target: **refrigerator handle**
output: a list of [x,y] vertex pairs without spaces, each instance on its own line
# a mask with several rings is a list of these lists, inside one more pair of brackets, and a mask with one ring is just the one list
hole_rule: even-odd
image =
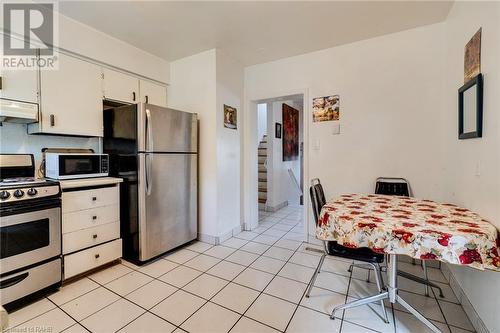
[[151,127],[151,114],[149,109],[146,109],[146,129],[147,141],[146,150],[150,152],[154,151],[153,140],[152,132]]
[[149,195],[151,194],[152,184],[151,174],[152,160],[152,155],[154,154],[146,153],[145,156],[145,180],[146,190],[146,194]]

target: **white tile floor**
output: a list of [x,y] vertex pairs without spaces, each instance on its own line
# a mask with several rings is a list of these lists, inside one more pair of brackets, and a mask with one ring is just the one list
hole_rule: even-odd
[[[328,315],[334,306],[376,292],[376,284],[365,282],[366,271],[356,268],[352,274],[346,271],[350,263],[339,259],[327,258],[310,297],[305,299],[304,293],[319,259],[319,254],[305,249],[306,245],[300,242],[303,227],[301,221],[302,212],[300,207],[287,207],[274,213],[261,213],[259,228],[251,232],[245,231],[217,246],[196,242],[147,265],[139,267],[125,261],[71,283],[45,298],[10,314],[11,332],[27,331],[74,332],[263,332],[427,332],[420,322],[397,306],[393,308],[388,304],[390,324],[385,324],[379,317],[379,305],[365,306],[338,313],[338,319],[330,320]],[[443,288],[446,298],[425,297],[422,285],[400,278],[401,295],[445,332],[451,333],[470,332],[473,328],[454,294],[439,270],[429,267],[431,277]],[[399,268],[422,275],[421,267],[402,262]]]

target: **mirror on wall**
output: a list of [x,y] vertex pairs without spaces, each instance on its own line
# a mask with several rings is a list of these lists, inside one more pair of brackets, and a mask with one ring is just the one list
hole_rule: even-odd
[[478,74],[475,78],[472,79],[459,89],[459,108],[458,112],[459,120],[459,139],[465,139],[482,137],[483,99],[483,83],[482,74]]

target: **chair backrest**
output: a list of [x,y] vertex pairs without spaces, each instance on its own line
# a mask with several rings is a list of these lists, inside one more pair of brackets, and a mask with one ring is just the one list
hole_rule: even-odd
[[323,188],[318,178],[314,178],[316,179],[311,180],[310,193],[311,201],[313,212],[315,219],[316,225],[318,224],[319,218],[321,211],[322,207],[326,204],[326,199],[324,193]]
[[407,197],[411,196],[411,191],[409,183],[406,179],[402,178],[384,177],[380,177],[376,179],[375,194],[391,195],[402,196],[407,196]]

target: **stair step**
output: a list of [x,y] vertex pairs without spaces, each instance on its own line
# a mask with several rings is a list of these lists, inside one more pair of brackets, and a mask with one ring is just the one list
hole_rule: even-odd
[[259,187],[258,190],[258,192],[267,193],[267,188],[265,188]]
[[259,198],[258,201],[260,203],[265,204],[267,200],[265,199],[263,199]]

